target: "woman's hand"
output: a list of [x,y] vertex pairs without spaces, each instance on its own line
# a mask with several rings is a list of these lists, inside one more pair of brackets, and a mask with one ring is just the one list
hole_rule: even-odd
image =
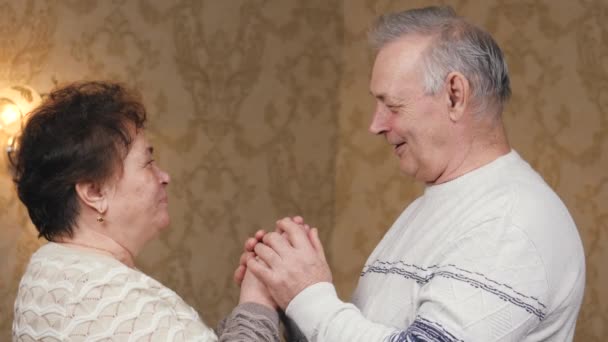
[[252,272],[247,270],[244,275],[244,277],[241,286],[241,290],[240,295],[239,304],[243,304],[249,302],[260,304],[275,309],[278,307],[270,295],[266,287]]
[[253,250],[256,244],[261,241],[266,233],[266,231],[262,230],[258,230],[253,237],[248,238],[245,242],[243,252],[240,257],[239,264],[236,269],[233,275],[233,279],[238,286],[241,286],[245,276],[247,270],[246,267],[248,260],[255,257]]

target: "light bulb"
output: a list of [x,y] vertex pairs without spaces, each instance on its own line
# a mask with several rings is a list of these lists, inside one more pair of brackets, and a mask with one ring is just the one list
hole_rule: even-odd
[[4,104],[1,109],[0,116],[0,127],[7,133],[11,135],[17,133],[20,128],[19,122],[21,113],[16,105],[12,104]]

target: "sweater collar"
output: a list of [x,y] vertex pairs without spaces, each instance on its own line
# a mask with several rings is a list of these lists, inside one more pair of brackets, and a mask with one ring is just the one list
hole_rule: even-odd
[[435,196],[452,195],[455,193],[471,191],[471,186],[473,186],[473,182],[478,185],[480,181],[495,179],[496,175],[496,171],[522,158],[518,154],[513,148],[509,153],[501,156],[489,163],[483,166],[469,172],[457,178],[442,184],[430,185],[425,186],[424,196]]

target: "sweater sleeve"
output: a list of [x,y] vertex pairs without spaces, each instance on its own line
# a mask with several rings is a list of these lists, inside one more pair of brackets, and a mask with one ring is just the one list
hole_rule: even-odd
[[294,342],[308,342],[306,337],[294,321],[282,311],[280,313],[280,320],[283,324],[284,328],[284,337],[283,335],[285,341]]
[[482,227],[454,243],[453,247],[445,253],[440,264],[423,268],[410,269],[398,263],[377,271],[390,276],[404,276],[421,283],[415,320],[407,327],[389,327],[369,320],[353,305],[339,300],[331,283],[318,283],[309,287],[296,296],[285,311],[299,326],[310,342],[383,341],[443,341],[447,342],[464,341],[522,341],[544,318],[546,310],[547,286],[543,265],[538,256],[534,246],[516,227],[501,230],[501,235],[494,230]]
[[236,307],[218,326],[219,342],[279,342],[279,324],[278,313],[274,310],[263,305],[255,303],[244,303]]
[[321,282],[313,285],[300,292],[290,303],[286,310],[286,314],[293,319],[310,342],[333,341],[382,341],[399,331],[395,328],[384,326],[366,319],[353,304],[343,302],[338,298],[333,284],[325,282]]
[[[289,305],[286,313],[299,323],[302,330],[310,342],[339,342],[356,341],[365,342],[379,341],[398,342],[417,341],[450,342],[464,342],[438,322],[419,317],[408,327],[400,329],[379,324],[365,318],[354,305],[342,302],[337,298],[333,285],[329,283],[318,283],[302,291]],[[321,311],[326,314],[320,315]]]

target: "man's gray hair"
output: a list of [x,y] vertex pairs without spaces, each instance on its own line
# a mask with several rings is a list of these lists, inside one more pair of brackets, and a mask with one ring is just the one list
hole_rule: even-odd
[[377,51],[387,44],[407,35],[415,35],[430,36],[433,40],[425,51],[423,56],[425,88],[427,94],[436,94],[444,84],[445,78],[450,72],[455,71],[462,73],[468,80],[472,89],[472,96],[477,106],[477,111],[484,112],[490,108],[499,115],[502,111],[511,94],[508,70],[502,51],[489,33],[467,22],[463,18],[458,16],[452,8],[447,6],[440,7],[429,7],[388,14],[381,16],[370,30],[369,35],[370,42]]

